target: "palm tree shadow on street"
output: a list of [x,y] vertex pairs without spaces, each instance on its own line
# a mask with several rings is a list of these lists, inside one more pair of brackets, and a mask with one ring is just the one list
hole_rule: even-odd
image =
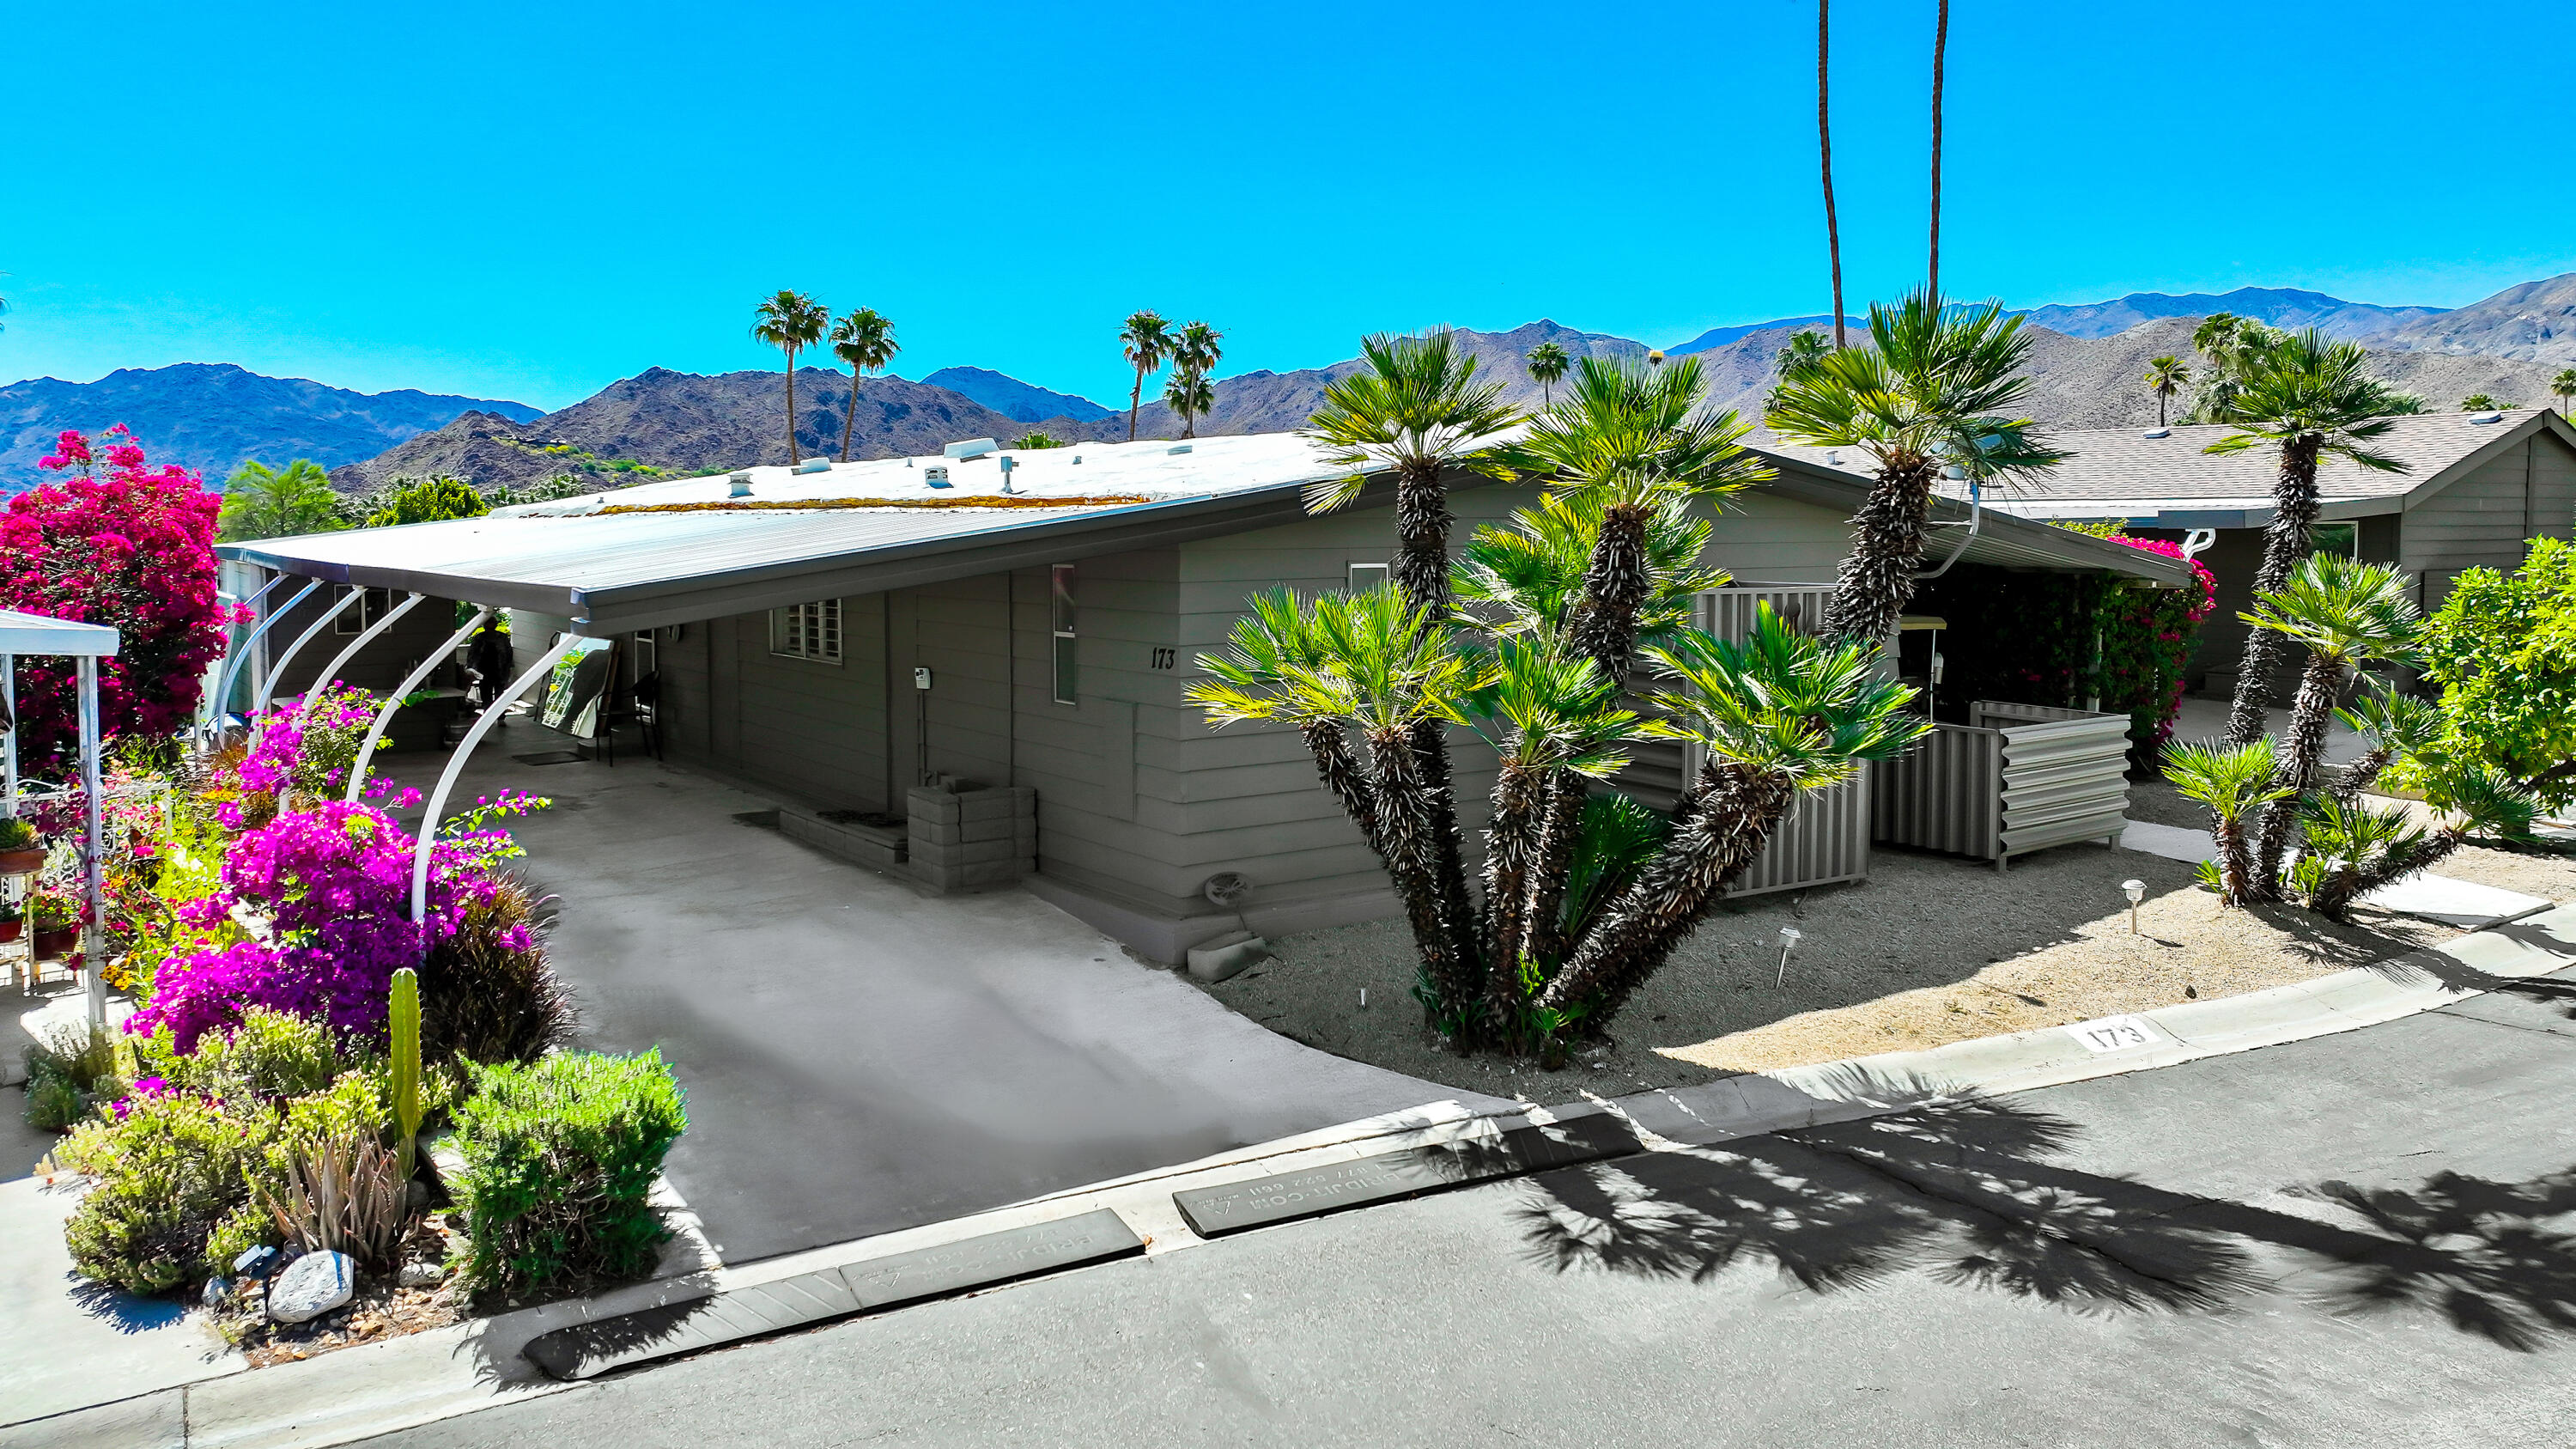
[[2522,1352],[2576,1328],[2576,1239],[2547,1221],[2576,1211],[2576,1167],[2517,1184],[2442,1172],[2409,1189],[2372,1189],[2331,1181],[2290,1190],[2359,1220],[2351,1227],[2056,1165],[2080,1130],[2056,1115],[2001,1099],[1935,1103],[1865,1120],[1619,1158],[1528,1178],[1517,1213],[1532,1260],[1559,1272],[1585,1269],[1706,1283],[1736,1264],[1767,1260],[1788,1280],[1813,1293],[1857,1291],[1914,1270],[1950,1284],[2038,1299],[2086,1315],[2149,1312],[2226,1314],[2260,1293],[2288,1290],[2259,1264],[2258,1248],[2326,1268],[2320,1306],[2342,1314],[2411,1305],[2441,1313],[2455,1329]]

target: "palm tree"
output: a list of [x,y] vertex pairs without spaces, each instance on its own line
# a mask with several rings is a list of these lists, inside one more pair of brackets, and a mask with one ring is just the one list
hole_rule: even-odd
[[2164,427],[2168,422],[2167,407],[2171,397],[2191,381],[2191,371],[2181,358],[2173,355],[2163,355],[2150,360],[2144,380],[2157,397],[2159,406],[2158,427]]
[[1828,94],[1829,0],[1818,0],[1817,88],[1818,96],[1817,112],[1820,146],[1820,167],[1828,237],[1834,322],[1834,346],[1838,351],[1847,345],[1837,218],[1831,168]]
[[853,369],[850,404],[845,417],[841,462],[849,462],[861,377],[866,371],[883,369],[900,349],[893,336],[889,319],[863,306],[850,312],[834,325],[829,339],[835,356]]
[[[2324,458],[2342,458],[2369,470],[2404,472],[2407,465],[2364,446],[2393,426],[2386,415],[2387,388],[2367,373],[2367,354],[2358,343],[2333,341],[2313,328],[2252,352],[2244,361],[2244,380],[2233,402],[2236,429],[2207,446],[2206,453],[2232,454],[2267,445],[2278,449],[2273,518],[2264,531],[2263,550],[2252,588],[2257,597],[2283,589],[2310,551],[2310,535],[2320,509],[2316,475]],[[2225,740],[2234,745],[2249,744],[2264,735],[2273,674],[2286,657],[2287,639],[2277,631],[2259,628],[2247,636]]]
[[2255,630],[2305,647],[2309,655],[2294,700],[2276,780],[2292,794],[2267,809],[2256,850],[2256,889],[2261,890],[2276,883],[2300,800],[2319,784],[2327,732],[2346,671],[2374,661],[2403,662],[2411,658],[2421,621],[2410,580],[2392,565],[2357,562],[2340,554],[2317,554],[2302,561],[2281,588],[2257,594],[2255,609],[2239,616]]
[[2004,417],[2030,386],[2022,370],[2031,343],[1996,301],[1974,308],[1947,309],[1930,292],[1918,290],[1893,308],[1871,304],[1872,347],[1836,351],[1797,368],[1776,388],[1766,413],[1767,425],[1787,438],[1816,446],[1858,449],[1873,458],[1877,480],[1854,521],[1854,549],[1841,568],[1828,624],[1837,633],[1874,645],[1891,638],[1914,591],[1935,480],[1948,467],[1976,485],[2023,476],[2053,465],[2068,455],[2045,446],[2028,419]]
[[1389,471],[1395,476],[1398,553],[1390,573],[1409,605],[1442,618],[1449,602],[1447,474],[1461,470],[1506,479],[1512,472],[1489,438],[1521,420],[1519,414],[1501,402],[1502,383],[1475,381],[1477,362],[1447,327],[1409,338],[1373,333],[1362,340],[1365,368],[1331,384],[1303,432],[1328,449],[1327,463],[1353,472],[1308,486],[1306,501],[1310,512],[1328,511],[1356,499],[1370,472]]
[[2462,412],[2500,411],[2505,405],[2497,401],[2492,395],[2482,392],[2475,392],[2464,397],[2459,405]]
[[1223,334],[1204,321],[1194,320],[1182,325],[1169,345],[1169,355],[1176,368],[1209,375],[1221,360]]
[[1543,384],[1543,406],[1552,406],[1552,384],[1564,377],[1569,365],[1568,355],[1562,346],[1552,341],[1543,341],[1532,348],[1525,356],[1524,361],[1530,376]]
[[1171,352],[1174,342],[1169,323],[1153,310],[1139,310],[1128,317],[1119,337],[1125,358],[1135,370],[1135,381],[1131,391],[1131,406],[1128,441],[1135,441],[1142,386],[1146,377],[1161,367]]
[[756,341],[781,349],[785,359],[788,439],[791,465],[801,461],[796,439],[794,372],[797,352],[820,341],[831,321],[828,310],[806,294],[783,289],[757,305],[751,336]]
[[1066,442],[1041,431],[1032,430],[1010,441],[1007,446],[1015,450],[1026,451],[1062,448],[1070,445]]
[[326,470],[310,459],[297,459],[280,471],[254,460],[244,462],[224,486],[218,533],[223,541],[236,542],[340,530],[348,525],[338,515],[339,497],[329,486]]
[[1949,0],[1939,0],[1931,88],[1931,143],[1929,264],[1927,274],[1927,291],[1936,298],[1941,294],[1938,283],[1941,209],[1941,171],[1943,147],[1943,94]]
[[2214,741],[2172,745],[2165,755],[2164,774],[2182,795],[2211,809],[2216,858],[2202,866],[2202,883],[2217,892],[2226,905],[2246,905],[2267,895],[2256,866],[2252,832],[2263,809],[2290,796],[2290,790],[2277,782],[2277,750],[2268,736],[2238,747]]
[[1184,423],[1183,438],[1195,438],[1195,418],[1211,411],[1215,402],[1212,386],[1203,373],[1195,369],[1178,366],[1167,383],[1162,400]]
[[2567,413],[2571,399],[2576,399],[2576,368],[2565,368],[2555,375],[2550,384],[2550,392],[2557,399],[2562,416]]

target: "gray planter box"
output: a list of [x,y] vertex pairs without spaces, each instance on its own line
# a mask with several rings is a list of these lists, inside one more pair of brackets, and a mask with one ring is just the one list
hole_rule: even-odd
[[2128,715],[1978,700],[1967,725],[1942,724],[1901,759],[1874,767],[1871,778],[1874,831],[1876,841],[1996,861],[2000,872],[2012,856],[2091,838],[2115,845],[2126,824]]

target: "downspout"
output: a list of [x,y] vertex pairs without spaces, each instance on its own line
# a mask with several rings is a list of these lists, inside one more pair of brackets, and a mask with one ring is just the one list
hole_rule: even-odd
[[[1965,525],[1966,531],[1947,559],[1938,568],[1916,573],[1913,577],[1918,583],[1939,578],[1960,560],[1966,550],[1979,536],[1982,521],[1981,484],[1972,478],[1969,482],[1969,502],[1971,514]],[[1955,523],[1943,526],[1960,527]]]

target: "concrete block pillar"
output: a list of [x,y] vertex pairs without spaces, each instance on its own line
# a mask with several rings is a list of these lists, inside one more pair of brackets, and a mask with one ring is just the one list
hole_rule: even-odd
[[1036,850],[1035,791],[1031,786],[952,790],[920,786],[910,791],[907,800],[907,868],[923,883],[941,894],[1014,884],[1033,870]]

